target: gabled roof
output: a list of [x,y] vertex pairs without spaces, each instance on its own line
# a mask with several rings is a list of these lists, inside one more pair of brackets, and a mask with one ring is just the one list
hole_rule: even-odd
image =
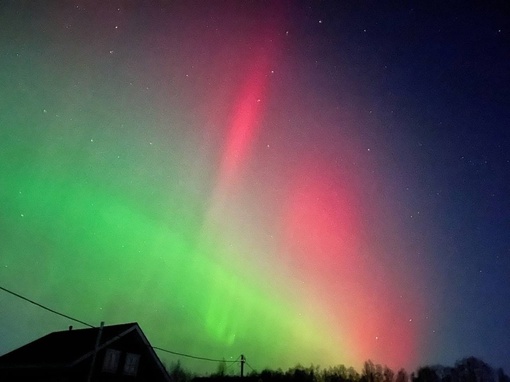
[[[0,368],[31,367],[29,368],[43,367],[48,368],[71,367],[93,356],[97,338],[100,328],[96,328],[68,330],[64,331],[53,332],[6,354],[0,357]],[[109,346],[116,341],[135,331],[146,347],[157,366],[168,379],[168,374],[141,329],[137,323],[126,323],[117,325],[103,326],[101,336],[100,344],[97,350],[98,351]]]
[[[53,332],[8,353],[0,357],[0,365],[7,365],[11,366],[20,364],[29,365],[44,364],[50,366],[67,366],[72,364],[90,352],[94,350],[97,336],[100,328],[92,328],[88,329],[82,329]],[[125,335],[127,330],[131,331],[133,327],[139,325],[135,323],[106,326],[103,327],[101,344],[119,336]]]

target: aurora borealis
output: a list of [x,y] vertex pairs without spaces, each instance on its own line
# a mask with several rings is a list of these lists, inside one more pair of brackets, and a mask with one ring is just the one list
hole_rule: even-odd
[[[344,364],[359,368],[366,359],[411,370],[424,363],[449,363],[468,355],[479,356],[496,367],[510,369],[507,354],[510,343],[510,267],[509,42],[508,7],[489,5],[474,9],[449,9],[432,5],[394,6],[353,4],[349,2],[185,1],[50,2],[6,1],[0,7],[0,285],[84,321],[99,325],[137,321],[154,346],[203,357],[236,359],[242,352],[254,368]],[[0,292],[0,354],[73,323]],[[159,354],[167,364],[180,359],[184,366],[200,372],[215,371],[217,364]]]

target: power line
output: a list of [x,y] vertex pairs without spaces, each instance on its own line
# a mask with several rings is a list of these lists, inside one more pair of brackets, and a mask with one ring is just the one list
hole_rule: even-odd
[[230,365],[227,367],[226,374],[228,374],[231,370],[232,372],[232,368],[234,365],[234,363],[237,363],[241,357],[242,356],[238,356],[238,358],[234,361],[232,361]]
[[220,362],[233,363],[238,361],[229,361],[222,359],[215,359],[190,355],[182,353],[172,351],[154,346],[153,349],[159,350],[168,353],[185,357],[201,360],[215,362]]
[[[59,312],[46,306],[36,302],[26,297],[21,295],[1,286],[0,285],[0,289],[12,295],[30,303],[48,311],[55,314],[66,318],[71,320],[82,324],[91,328],[95,328],[95,326],[65,314]],[[180,356],[200,360],[215,362],[219,362],[234,363],[239,361],[227,361],[223,359],[215,359],[203,357],[195,356],[183,353],[173,351],[157,347],[152,347],[153,349]]]
[[24,300],[30,303],[48,311],[71,320],[82,324],[91,328],[94,328],[94,326],[90,324],[65,314],[61,313],[43,305],[16,293],[1,286],[0,285],[0,289],[15,296]]
[[253,372],[256,372],[246,360],[245,363]]

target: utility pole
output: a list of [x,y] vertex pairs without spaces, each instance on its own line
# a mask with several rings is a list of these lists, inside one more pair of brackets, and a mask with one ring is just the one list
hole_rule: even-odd
[[246,359],[243,354],[241,354],[240,361],[241,368],[240,371],[240,377],[242,378],[244,375],[244,364],[246,361]]
[[104,325],[104,322],[102,321],[99,328],[98,334],[96,338],[96,341],[90,369],[87,381],[91,382],[93,373],[95,367],[96,359],[97,352],[100,344],[102,333]]

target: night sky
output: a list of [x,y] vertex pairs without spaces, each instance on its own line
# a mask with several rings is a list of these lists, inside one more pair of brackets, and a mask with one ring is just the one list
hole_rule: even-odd
[[[359,369],[366,359],[411,371],[426,363],[451,365],[462,357],[475,356],[510,373],[510,68],[510,6],[508,2],[442,2],[272,1],[2,1],[0,8],[0,285],[93,325],[137,321],[154,346],[197,356],[233,360],[243,353],[253,368],[344,364]],[[81,326],[0,291],[0,355],[50,332]],[[183,366],[202,373],[216,370],[217,364],[158,353],[167,364],[180,360]]]

